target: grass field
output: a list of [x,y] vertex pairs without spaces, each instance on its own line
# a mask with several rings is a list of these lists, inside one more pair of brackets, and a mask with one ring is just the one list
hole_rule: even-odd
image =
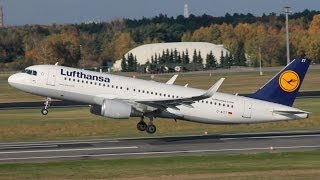
[[[190,87],[200,88],[207,89],[215,82],[221,77],[225,77],[226,79],[219,90],[219,91],[233,94],[238,93],[250,93],[254,92],[276,74],[278,72],[265,72],[263,76],[257,76],[258,72],[243,72],[241,73],[214,73],[210,75],[209,73],[193,74],[181,74],[178,78],[175,84],[184,85],[188,83]],[[0,78],[0,102],[11,102],[34,101],[41,101],[45,98],[28,94],[15,89],[9,86],[7,82],[8,75],[2,75]],[[309,70],[301,87],[301,91],[314,90],[320,90],[320,70]],[[164,82],[168,80],[171,76],[167,75],[155,75],[154,81]],[[146,79],[150,79],[150,76],[138,76],[136,77]]]
[[39,163],[13,164],[4,164],[0,165],[0,179],[94,179],[186,179],[203,179],[235,179],[239,180],[244,179],[276,179],[280,180],[293,179],[318,179],[320,175],[320,151],[310,151],[308,152],[267,153],[250,154],[226,155],[184,156],[134,159],[102,160],[89,160]]
[[188,134],[201,135],[208,131],[209,134],[224,133],[255,132],[272,131],[299,130],[309,130],[320,129],[320,114],[319,110],[320,104],[320,98],[316,99],[297,99],[295,105],[297,107],[307,111],[312,112],[309,119],[293,121],[243,125],[213,125],[203,124],[181,121],[176,122],[171,119],[156,119],[157,131],[156,135],[149,135],[144,132],[138,132],[136,129],[136,124],[140,119],[134,118],[126,120],[117,120],[96,116],[89,113],[89,108],[73,108],[51,109],[49,114],[46,116],[41,115],[39,109],[29,110],[4,110],[0,111],[0,141],[23,141],[46,140],[67,139],[96,138],[104,137],[108,138],[152,136],[175,135],[184,135]]

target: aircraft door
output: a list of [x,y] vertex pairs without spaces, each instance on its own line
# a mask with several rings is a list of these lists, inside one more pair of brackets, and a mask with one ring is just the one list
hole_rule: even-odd
[[49,71],[48,72],[47,85],[55,86],[56,78],[56,67],[50,67]]
[[244,109],[242,117],[245,118],[251,118],[252,108],[252,103],[248,101],[244,101]]

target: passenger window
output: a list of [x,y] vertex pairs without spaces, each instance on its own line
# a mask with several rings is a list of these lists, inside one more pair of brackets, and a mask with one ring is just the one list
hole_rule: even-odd
[[32,74],[36,76],[37,75],[37,71],[33,71]]

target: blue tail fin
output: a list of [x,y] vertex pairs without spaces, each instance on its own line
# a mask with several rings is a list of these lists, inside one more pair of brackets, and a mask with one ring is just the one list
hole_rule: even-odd
[[292,105],[296,97],[302,83],[311,61],[310,59],[301,58],[297,58],[289,64],[277,74],[269,81],[256,92],[248,97],[256,99],[272,102],[289,106],[293,106]]

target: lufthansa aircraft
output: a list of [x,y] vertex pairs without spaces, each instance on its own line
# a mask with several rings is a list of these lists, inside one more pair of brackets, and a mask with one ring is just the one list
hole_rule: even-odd
[[[96,115],[119,119],[133,117],[140,117],[141,119],[137,126],[138,130],[150,133],[155,133],[156,127],[153,123],[154,118],[160,117],[177,119],[210,124],[223,124],[256,123],[273,121],[290,120],[307,118],[310,113],[293,107],[292,106],[310,64],[311,60],[303,58],[297,58],[290,63],[263,86],[253,94],[246,96],[241,96],[216,92],[224,80],[224,78],[219,79],[209,90],[197,89],[185,86],[173,85],[177,75],[173,76],[167,83],[161,83],[147,80],[143,80],[67,67],[55,65],[39,65],[31,66],[20,72],[10,76],[8,81],[11,86],[26,92],[46,97],[45,105],[41,112],[44,115],[48,114],[48,108],[50,104],[51,98],[65,100],[75,101],[90,104],[90,112]],[[148,124],[144,122],[144,117],[150,118]]]

